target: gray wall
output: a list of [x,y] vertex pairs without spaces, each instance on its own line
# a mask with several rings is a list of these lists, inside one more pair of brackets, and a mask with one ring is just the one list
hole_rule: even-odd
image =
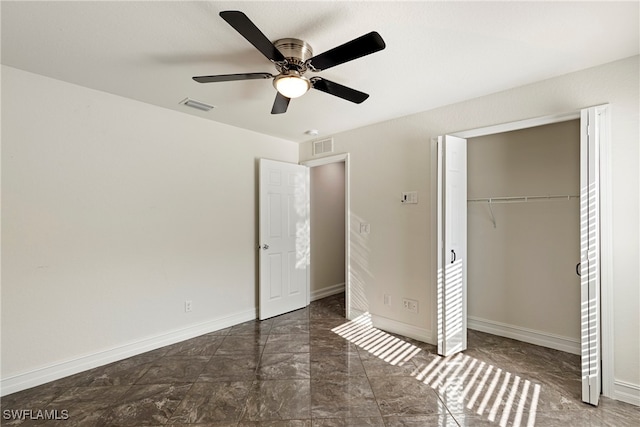
[[[587,107],[607,103],[611,104],[611,154],[612,186],[608,191],[612,200],[613,300],[612,321],[614,372],[617,387],[631,397],[640,389],[640,287],[640,226],[639,213],[640,187],[639,56],[634,57],[424,112],[333,135],[335,152],[350,152],[351,289],[362,309],[381,319],[386,328],[433,341],[433,327],[436,238],[431,197],[435,187],[434,149],[430,141],[432,137],[534,118],[577,111]],[[411,190],[419,191],[419,204],[407,206],[400,204],[400,192]],[[401,303],[403,296],[419,301],[419,312],[415,314],[404,310]],[[302,160],[313,159],[311,143],[304,143],[300,152]],[[371,233],[365,236],[356,233],[361,220],[371,224]],[[392,305],[384,306],[384,294],[391,295]]]
[[[298,144],[2,66],[2,389],[26,380],[27,384],[98,364],[255,317],[257,288],[257,157],[293,162],[298,160]],[[185,314],[184,301],[193,300],[193,311]]]

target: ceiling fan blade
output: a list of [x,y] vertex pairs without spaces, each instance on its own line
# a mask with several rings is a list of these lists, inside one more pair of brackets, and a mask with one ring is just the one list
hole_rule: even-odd
[[193,80],[200,83],[222,82],[242,80],[261,79],[266,79],[274,77],[269,73],[243,73],[241,74],[213,75],[211,76],[199,76],[193,77]]
[[271,114],[281,114],[286,112],[290,101],[290,97],[289,99],[278,92],[277,93],[272,109]]
[[359,104],[365,101],[370,96],[367,94],[356,90],[339,84],[319,77],[315,77],[311,79],[313,88],[349,101]]
[[220,11],[220,16],[266,57],[271,60],[277,62],[286,60],[282,54],[273,44],[253,23],[245,14],[239,11]]
[[311,58],[307,61],[316,71],[325,70],[334,66],[374,53],[384,49],[386,45],[381,36],[376,32],[371,32]]

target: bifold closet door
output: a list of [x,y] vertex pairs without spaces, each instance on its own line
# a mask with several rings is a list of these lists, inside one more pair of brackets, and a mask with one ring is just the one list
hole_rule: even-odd
[[607,105],[581,110],[581,178],[580,182],[581,190],[580,200],[581,278],[581,348],[582,370],[582,401],[597,406],[601,392],[600,291],[601,278],[600,249],[601,240],[600,231],[600,145],[607,132]]
[[437,279],[437,306],[438,354],[448,356],[467,349],[466,276],[467,200],[467,172],[466,139],[446,135],[438,137],[437,143],[438,163],[438,189],[437,193],[438,203],[437,226],[438,234]]

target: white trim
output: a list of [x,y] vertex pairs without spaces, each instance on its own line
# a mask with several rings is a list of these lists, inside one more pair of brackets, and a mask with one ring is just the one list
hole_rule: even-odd
[[574,354],[579,355],[581,354],[580,340],[550,333],[517,326],[480,318],[472,316],[468,316],[468,328],[474,330],[517,340]]
[[350,320],[352,319],[351,300],[351,290],[350,286],[351,282],[351,234],[350,201],[351,197],[350,182],[350,156],[348,153],[344,155],[345,195],[345,317]]
[[306,220],[308,221],[309,227],[306,233],[308,239],[307,244],[308,253],[307,254],[306,281],[306,306],[310,305],[311,299],[311,231],[310,227],[311,221],[311,175],[310,170],[307,166],[305,169],[306,193]]
[[611,110],[608,104],[596,106],[596,114],[601,114],[605,116],[599,123],[606,128],[602,130],[600,145],[600,231],[600,311],[600,332],[602,371],[602,395],[609,397],[614,396],[615,383],[614,374],[614,323],[613,316],[614,312],[613,303],[613,251],[612,238],[613,230],[612,201],[612,183],[611,148],[612,144],[610,128]]
[[372,326],[387,332],[398,334],[424,342],[431,344],[434,344],[432,338],[432,331],[427,329],[408,324],[380,316],[371,314]]
[[350,157],[349,153],[341,153],[301,162],[299,164],[309,167],[314,167],[334,163],[344,162],[345,208],[345,281],[344,285],[345,299],[345,317],[350,320],[354,318],[351,307],[350,281],[351,239],[350,208]]
[[341,293],[345,291],[345,283],[340,283],[333,285],[329,286],[316,290],[315,290],[310,293],[311,301],[315,301],[329,296]]
[[621,401],[638,406],[640,406],[640,385],[626,382],[618,380],[614,380],[614,392],[612,396],[613,399]]
[[[438,137],[432,137],[430,141],[431,159],[430,171],[431,171],[430,179],[431,187],[431,206],[435,208],[432,209],[431,222],[430,227],[432,239],[435,237],[435,245],[432,245],[431,255],[432,287],[431,301],[433,302],[432,308],[431,324],[437,331],[438,325],[438,312],[437,305],[438,297],[437,293],[438,269],[438,257],[440,253],[438,236],[439,236],[438,222],[439,222],[438,216],[440,212],[438,208],[438,174],[439,168],[438,141]],[[437,334],[431,337],[430,344],[437,345]]]
[[349,153],[342,153],[309,160],[301,162],[300,164],[309,167],[313,167],[320,166],[332,163],[346,162],[349,157]]
[[37,386],[81,372],[153,350],[225,328],[257,318],[257,308],[254,308],[223,317],[169,332],[145,338],[106,350],[50,365],[8,377],[0,380],[0,396],[2,396]]
[[573,112],[546,116],[506,123],[453,133],[450,133],[450,135],[462,138],[471,138],[502,133],[529,128],[567,121],[576,119],[580,119],[580,111]]
[[345,317],[350,320],[353,319],[351,311],[351,162],[348,152],[344,157],[344,283],[345,305]]

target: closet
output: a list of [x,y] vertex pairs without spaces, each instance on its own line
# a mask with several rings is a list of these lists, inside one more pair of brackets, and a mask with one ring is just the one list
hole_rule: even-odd
[[468,248],[467,292],[468,328],[474,329],[578,354],[580,350],[580,279],[575,271],[580,258],[580,120],[572,120],[548,125],[467,139],[467,228]]

